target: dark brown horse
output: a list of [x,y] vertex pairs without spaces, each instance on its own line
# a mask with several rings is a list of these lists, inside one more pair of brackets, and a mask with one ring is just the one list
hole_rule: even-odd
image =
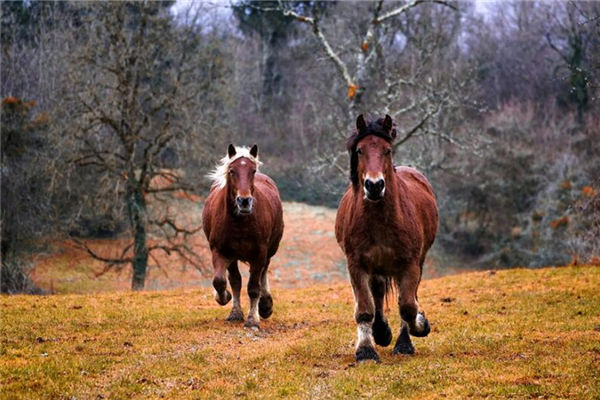
[[351,161],[351,185],[343,196],[337,213],[336,226],[336,238],[347,258],[348,269],[355,298],[355,319],[358,326],[358,337],[356,347],[356,357],[358,361],[379,359],[373,343],[383,346],[390,345],[392,334],[383,311],[384,298],[392,286],[392,281],[396,285],[402,326],[393,351],[394,354],[414,354],[414,349],[409,334],[420,337],[428,336],[430,329],[429,323],[418,307],[417,290],[420,282],[426,253],[433,243],[437,231],[438,217],[437,206],[432,188],[426,178],[416,170],[408,167],[393,167],[392,142],[396,135],[392,119],[388,116],[367,123],[361,114],[356,120],[357,132],[349,138],[347,145]]
[[238,266],[238,261],[248,262],[250,266],[250,274],[247,290],[250,301],[250,310],[244,327],[258,327],[260,318],[268,318],[272,313],[273,300],[270,292],[267,273],[270,260],[277,251],[283,232],[282,206],[278,190],[272,179],[259,172],[258,148],[255,144],[251,149],[239,148],[229,145],[228,154],[217,168],[210,176],[214,181],[203,211],[203,228],[211,249],[214,271],[213,285],[215,290],[215,298],[219,305],[226,305],[232,298],[231,293],[227,290],[226,271],[233,294],[233,307],[227,321],[244,321],[240,301],[240,294],[242,281]]

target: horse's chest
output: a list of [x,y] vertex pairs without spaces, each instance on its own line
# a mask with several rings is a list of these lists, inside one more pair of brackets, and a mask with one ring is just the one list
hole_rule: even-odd
[[393,247],[382,244],[374,244],[369,247],[365,247],[361,255],[362,262],[372,268],[380,269],[385,267],[393,263],[396,258],[396,251]]
[[221,253],[230,258],[235,258],[244,261],[246,261],[254,257],[260,250],[260,241],[255,232],[252,232],[247,229],[229,229],[222,235],[220,235],[221,239],[218,244]]
[[376,223],[372,223],[368,230],[363,230],[353,237],[358,238],[354,248],[359,256],[362,265],[371,270],[381,271],[379,272],[387,275],[390,268],[396,268],[398,264],[407,258],[407,253],[412,249],[401,229],[393,225],[389,225],[384,229]]

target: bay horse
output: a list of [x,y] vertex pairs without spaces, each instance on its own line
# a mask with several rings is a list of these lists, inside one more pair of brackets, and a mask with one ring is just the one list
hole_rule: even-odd
[[420,283],[425,256],[435,239],[438,222],[437,206],[433,190],[425,176],[411,167],[394,167],[392,145],[396,132],[390,116],[367,122],[361,113],[356,120],[356,132],[346,141],[350,157],[350,184],[340,203],[336,218],[336,238],[347,258],[347,265],[355,299],[355,310],[354,315],[357,326],[356,361],[380,360],[373,344],[388,346],[392,339],[392,332],[383,311],[384,300],[395,284],[398,296],[399,311],[402,321],[401,329],[392,354],[415,354],[409,334],[418,337],[428,336],[430,325],[423,312],[419,311],[417,292]]
[[282,206],[278,190],[273,180],[266,175],[257,171],[261,163],[258,158],[258,148],[256,144],[249,148],[235,147],[230,143],[227,154],[209,177],[214,180],[210,193],[205,203],[202,216],[203,228],[211,250],[214,272],[213,283],[215,298],[218,304],[225,305],[231,300],[232,294],[227,290],[226,271],[233,295],[233,305],[227,321],[243,321],[244,317],[240,303],[240,295],[242,280],[238,267],[238,261],[246,262],[251,266],[247,290],[250,301],[250,309],[244,327],[259,327],[260,318],[266,319],[272,314],[273,304],[267,273],[270,261],[277,250],[284,230]]

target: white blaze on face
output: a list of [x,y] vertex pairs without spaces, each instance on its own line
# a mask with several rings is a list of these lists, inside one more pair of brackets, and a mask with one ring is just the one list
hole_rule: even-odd
[[364,177],[364,179],[368,179],[372,181],[372,182],[376,182],[384,179],[383,173],[381,172],[376,173],[368,172],[367,172]]

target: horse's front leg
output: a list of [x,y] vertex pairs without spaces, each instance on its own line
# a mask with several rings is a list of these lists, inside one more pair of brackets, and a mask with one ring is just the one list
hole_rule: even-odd
[[268,259],[264,268],[262,272],[261,279],[261,292],[259,302],[259,314],[261,318],[265,319],[269,318],[272,314],[273,310],[273,300],[270,291],[268,276],[268,268],[270,260]]
[[231,293],[227,289],[227,282],[225,276],[225,271],[231,261],[224,257],[215,249],[213,249],[212,254],[214,272],[213,283],[215,299],[219,305],[226,305],[231,299]]
[[374,343],[372,329],[375,311],[375,306],[370,287],[370,277],[368,273],[360,267],[359,262],[348,259],[348,268],[355,299],[355,311],[354,315],[357,326],[357,339],[355,356],[357,361],[372,360],[379,361],[378,355],[374,347]]
[[394,354],[414,354],[415,350],[410,338],[409,334],[418,337],[426,337],[430,332],[430,325],[423,312],[419,312],[419,307],[417,299],[417,292],[420,281],[420,271],[419,267],[417,264],[407,269],[397,281],[398,285],[398,301],[400,314],[402,321],[402,328],[393,351]]
[[258,328],[260,319],[259,312],[259,301],[261,293],[261,285],[262,275],[266,262],[266,257],[260,257],[256,260],[250,262],[250,271],[248,284],[247,286],[247,290],[250,301],[250,306],[249,313],[244,326],[249,328],[256,327]]
[[380,275],[371,275],[370,286],[374,300],[375,308],[375,315],[372,329],[375,343],[381,346],[388,346],[391,342],[393,335],[384,313],[383,307],[387,289],[388,291],[386,279]]
[[230,285],[232,290],[233,296],[233,306],[231,311],[226,321],[243,321],[244,319],[243,312],[241,308],[240,298],[242,279],[239,270],[237,261],[233,261],[228,267],[228,277]]

